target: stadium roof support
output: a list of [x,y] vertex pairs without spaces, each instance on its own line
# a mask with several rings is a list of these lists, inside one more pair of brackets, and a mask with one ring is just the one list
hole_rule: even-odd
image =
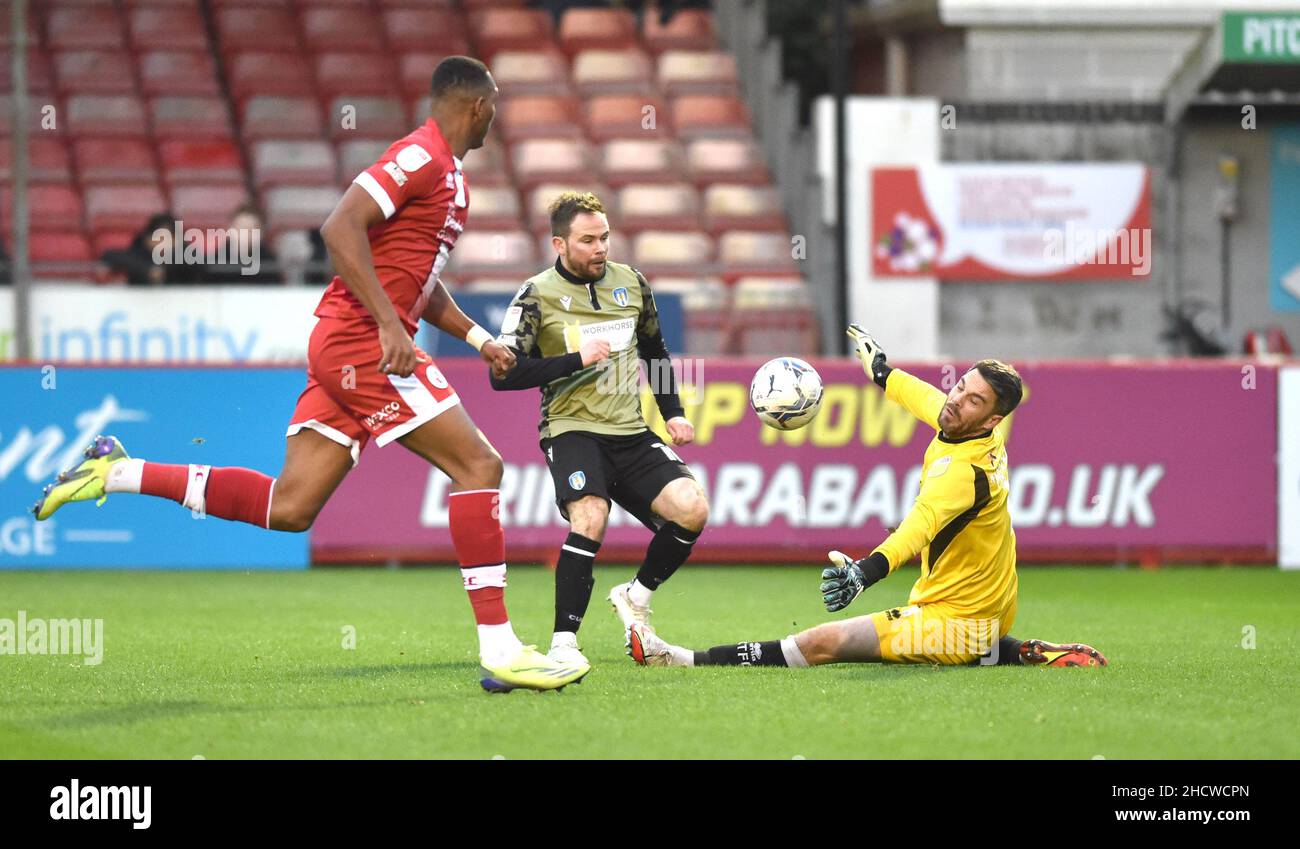
[[1208,31],[1169,84],[1165,99],[1165,121],[1170,126],[1178,124],[1189,109],[1196,106],[1271,105],[1300,105],[1300,13],[1268,13],[1224,12]]
[[29,130],[27,88],[27,0],[14,0],[11,8],[13,109],[12,168],[12,268],[16,357],[20,360],[30,360],[29,311],[30,276],[29,269],[29,229],[27,180],[28,172],[27,138]]

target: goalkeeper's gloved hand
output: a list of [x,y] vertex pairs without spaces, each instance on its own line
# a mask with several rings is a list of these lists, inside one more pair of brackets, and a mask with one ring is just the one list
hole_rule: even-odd
[[886,355],[878,343],[861,325],[855,323],[849,325],[846,332],[853,341],[859,358],[862,362],[865,371],[880,387],[885,388],[889,372],[893,369],[886,363]]
[[888,561],[883,554],[876,553],[865,559],[856,562],[840,551],[832,551],[827,555],[834,566],[823,569],[821,589],[823,600],[828,612],[836,612],[845,608],[866,588],[887,575],[889,570]]

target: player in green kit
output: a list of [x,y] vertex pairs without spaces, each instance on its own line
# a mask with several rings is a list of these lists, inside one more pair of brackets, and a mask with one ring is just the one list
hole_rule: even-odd
[[593,564],[604,535],[612,500],[655,532],[634,580],[612,587],[608,597],[625,628],[650,626],[650,595],[686,561],[708,518],[708,504],[703,490],[676,452],[649,429],[641,413],[637,360],[646,360],[656,401],[673,445],[689,444],[695,435],[681,405],[649,283],[635,268],[608,260],[610,229],[602,203],[591,193],[565,192],[549,207],[556,258],[555,265],[525,281],[506,313],[498,340],[515,351],[517,362],[503,377],[492,376],[492,386],[500,391],[541,387],[540,442],[554,481],[558,506],[571,525],[556,567],[556,615],[550,658],[567,662],[583,659],[576,636],[594,589]]

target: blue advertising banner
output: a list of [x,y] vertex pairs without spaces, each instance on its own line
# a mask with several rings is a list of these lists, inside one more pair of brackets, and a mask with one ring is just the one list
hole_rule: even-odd
[[80,462],[82,449],[98,434],[116,435],[130,454],[158,462],[249,467],[275,476],[283,463],[286,426],[306,379],[303,368],[98,368],[75,365],[0,366],[0,398],[4,399],[0,425],[0,569],[87,568],[156,568],[299,569],[308,566],[308,535],[273,532],[212,517],[198,517],[172,501],[147,496],[114,495],[98,510],[92,502],[69,504],[45,522],[36,522],[28,510],[39,497],[42,487],[61,471]]
[[[490,332],[497,333],[514,293],[486,294],[457,292],[454,296],[457,304],[470,318]],[[685,325],[681,297],[675,293],[656,293],[654,297],[665,342],[671,355],[686,354]],[[417,344],[436,359],[457,356],[475,356],[473,349],[441,332],[431,325],[422,322],[417,338]]]
[[1270,180],[1271,184],[1270,213],[1270,304],[1275,311],[1300,312],[1300,240],[1296,239],[1297,223],[1300,219],[1300,124],[1281,126],[1273,130]]

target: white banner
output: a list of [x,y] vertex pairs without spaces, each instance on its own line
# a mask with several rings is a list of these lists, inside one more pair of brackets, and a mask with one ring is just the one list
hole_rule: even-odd
[[[317,319],[312,315],[322,293],[318,287],[204,286],[165,288],[140,288],[64,285],[42,285],[33,288],[30,332],[33,359],[43,362],[204,363],[297,362],[305,360],[308,340]],[[13,305],[7,291],[0,299],[0,361],[15,360]]]
[[1278,496],[1279,562],[1283,569],[1300,569],[1300,367],[1287,367],[1279,371]]

